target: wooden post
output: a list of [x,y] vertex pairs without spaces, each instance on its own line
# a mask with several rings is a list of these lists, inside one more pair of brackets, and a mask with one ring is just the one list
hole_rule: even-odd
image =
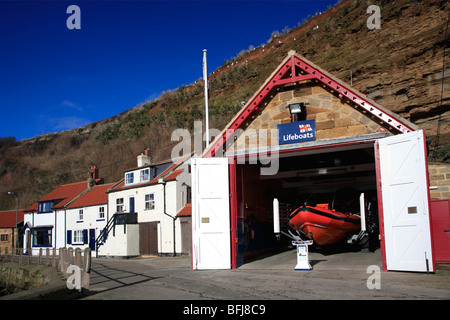
[[90,273],[91,267],[91,250],[90,248],[86,248],[84,251],[84,262],[83,267],[84,265],[84,271]]
[[46,248],[46,259],[45,266],[48,266],[50,262],[50,248]]
[[63,252],[63,248],[61,248],[63,247],[59,248],[59,258],[58,265],[58,269],[62,274],[62,260]]
[[56,247],[53,248],[52,257],[52,267],[55,268],[56,268]]
[[83,268],[81,258],[81,250],[80,248],[76,248],[75,251],[75,260],[74,264],[82,269]]
[[82,281],[81,285],[82,289],[87,290],[89,290],[90,284],[90,279],[91,259],[91,252],[90,248],[86,248],[84,251],[84,260],[82,276]]
[[40,248],[39,251],[38,261],[38,265],[41,265],[42,259],[42,248]]
[[28,265],[31,264],[32,253],[32,249],[30,246],[30,249],[28,251]]
[[74,255],[73,250],[74,252],[73,248],[69,248],[67,251],[67,258],[66,263],[65,270],[67,273],[67,268],[72,264],[74,264]]

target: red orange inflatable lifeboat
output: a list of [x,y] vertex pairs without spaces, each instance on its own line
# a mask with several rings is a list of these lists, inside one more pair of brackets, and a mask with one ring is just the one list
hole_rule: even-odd
[[290,215],[289,225],[292,229],[300,231],[319,245],[326,245],[334,243],[344,238],[347,233],[352,232],[357,232],[360,228],[360,217],[357,215],[340,213],[329,209],[328,204],[319,204],[315,207],[304,205],[294,210]]

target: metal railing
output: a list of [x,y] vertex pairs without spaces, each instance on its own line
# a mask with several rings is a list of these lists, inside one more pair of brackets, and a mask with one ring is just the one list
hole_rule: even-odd
[[128,213],[118,212],[113,215],[109,220],[104,228],[100,232],[99,236],[96,238],[95,243],[96,253],[96,257],[98,257],[98,250],[106,241],[110,232],[112,231],[115,237],[115,229],[116,225],[124,225],[124,233],[126,233],[126,224],[138,224],[137,217],[137,213]]

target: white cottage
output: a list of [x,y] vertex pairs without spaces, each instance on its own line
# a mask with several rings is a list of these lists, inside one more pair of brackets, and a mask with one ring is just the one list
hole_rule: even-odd
[[111,215],[105,233],[105,238],[102,245],[100,255],[111,256],[129,257],[143,255],[179,255],[183,253],[182,238],[190,239],[190,228],[184,227],[182,233],[182,219],[178,219],[177,215],[190,201],[190,177],[188,165],[182,161],[174,163],[169,161],[152,164],[147,151],[137,157],[138,166],[125,171],[123,180],[108,191],[108,211]]
[[67,207],[77,198],[99,182],[98,173],[98,169],[93,165],[90,170],[90,176],[87,181],[65,184],[58,187],[29,207],[24,210],[24,236],[23,243],[25,253],[29,253],[38,254],[40,248],[60,248],[66,246],[66,215]]
[[88,247],[93,251],[96,250],[96,240],[105,227],[108,220],[107,190],[116,184],[105,184],[91,187],[89,190],[76,199],[67,206],[66,215],[66,235],[67,243],[66,247],[79,248],[83,250]]

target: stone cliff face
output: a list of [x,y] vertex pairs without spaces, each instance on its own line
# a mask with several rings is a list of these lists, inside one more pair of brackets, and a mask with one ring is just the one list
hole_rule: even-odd
[[439,144],[450,143],[450,64],[449,35],[447,29],[449,6],[447,1],[394,1],[385,4],[382,11],[381,30],[365,30],[364,26],[355,33],[348,34],[345,40],[353,43],[346,49],[342,49],[342,60],[347,60],[346,66],[347,70],[336,66],[336,75],[345,80],[349,80],[349,68],[353,74],[353,86],[389,109],[416,124],[426,131],[427,136],[435,138],[439,126],[440,135]]

